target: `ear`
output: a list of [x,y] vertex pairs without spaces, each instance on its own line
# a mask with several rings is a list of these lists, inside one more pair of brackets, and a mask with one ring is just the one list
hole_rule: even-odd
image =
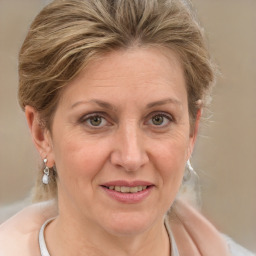
[[191,130],[190,139],[188,151],[188,159],[190,158],[193,151],[194,147],[198,132],[200,119],[201,119],[202,111],[202,109],[200,108],[197,113],[197,114],[194,126],[192,132]]
[[52,143],[51,135],[49,130],[42,125],[39,114],[33,107],[27,105],[25,108],[25,113],[27,121],[32,137],[34,143],[42,159],[47,158],[47,166],[51,168],[54,164],[53,148]]

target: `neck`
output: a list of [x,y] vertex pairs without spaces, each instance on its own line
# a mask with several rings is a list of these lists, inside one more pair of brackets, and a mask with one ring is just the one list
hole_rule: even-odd
[[127,256],[143,256],[145,255],[150,256],[157,255],[166,256],[170,255],[170,243],[168,235],[164,225],[163,219],[161,219],[148,229],[138,234],[127,235],[121,235],[111,234],[96,225],[85,220],[81,221],[80,219],[64,215],[60,212],[59,216],[52,222],[49,225],[46,229],[45,236],[47,246],[51,255],[80,255],[103,256],[110,256],[114,255]]

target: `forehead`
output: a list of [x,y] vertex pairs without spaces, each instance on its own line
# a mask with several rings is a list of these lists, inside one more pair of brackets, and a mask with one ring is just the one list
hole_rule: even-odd
[[87,97],[105,97],[112,96],[110,100],[114,100],[114,96],[123,97],[128,100],[128,95],[133,95],[135,98],[144,95],[141,99],[150,97],[154,100],[159,100],[156,98],[170,96],[180,98],[186,98],[186,90],[184,74],[182,65],[178,55],[170,50],[150,47],[152,48],[134,48],[123,50],[114,51],[104,55],[97,59],[90,62],[82,72],[73,80],[68,84],[64,90],[61,98],[73,105],[73,101],[82,100]]

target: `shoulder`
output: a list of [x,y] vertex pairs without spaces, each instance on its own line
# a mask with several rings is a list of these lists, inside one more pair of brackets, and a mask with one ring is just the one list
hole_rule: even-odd
[[222,235],[224,239],[225,239],[227,243],[232,256],[256,256],[255,254],[249,251],[245,248],[235,242],[229,237],[225,235]]
[[[229,250],[228,246],[225,240],[215,227],[198,211],[187,203],[181,200],[177,200],[174,205],[172,214],[171,214],[169,219],[171,228],[174,236],[181,256],[184,255],[204,255],[213,256],[218,255],[227,256],[231,256]],[[191,254],[189,253],[194,252]]]
[[174,205],[173,210],[169,217],[169,222],[179,250],[181,256],[184,255],[204,255],[213,256],[217,255],[228,256],[253,256],[255,255],[234,242],[233,240],[219,232],[202,214],[193,207],[187,203],[181,200],[177,200]]
[[57,215],[56,205],[54,201],[48,201],[31,205],[25,208],[12,217],[2,224],[0,226],[0,256],[10,256],[20,255],[21,250],[22,251],[22,255],[26,256],[31,255],[39,255],[38,242],[38,236],[40,228],[44,222],[48,219]]

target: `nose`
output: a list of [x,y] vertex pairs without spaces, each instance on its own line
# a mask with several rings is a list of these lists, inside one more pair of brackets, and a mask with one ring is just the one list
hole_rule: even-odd
[[137,125],[131,122],[131,123],[126,124],[119,128],[115,138],[114,145],[114,149],[111,154],[111,163],[116,166],[120,168],[120,167],[129,172],[136,171],[144,166],[149,160],[147,152],[145,148],[145,142],[143,139],[142,131],[140,129]]

